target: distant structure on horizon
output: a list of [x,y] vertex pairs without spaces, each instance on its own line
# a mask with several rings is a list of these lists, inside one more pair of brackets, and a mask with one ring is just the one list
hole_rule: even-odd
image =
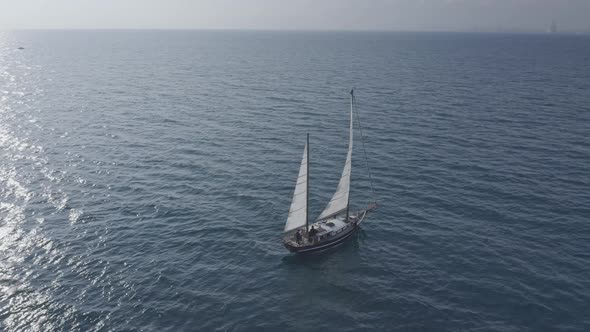
[[557,25],[555,21],[553,20],[551,25],[548,31],[550,33],[557,33],[558,31]]

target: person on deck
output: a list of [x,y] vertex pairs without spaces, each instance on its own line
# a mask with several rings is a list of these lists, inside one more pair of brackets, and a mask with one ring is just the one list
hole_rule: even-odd
[[302,237],[301,232],[301,230],[297,230],[296,235],[295,234],[297,244],[301,244]]
[[312,227],[309,231],[308,233],[310,242],[313,242],[313,237],[317,234],[317,230],[316,230],[313,225]]

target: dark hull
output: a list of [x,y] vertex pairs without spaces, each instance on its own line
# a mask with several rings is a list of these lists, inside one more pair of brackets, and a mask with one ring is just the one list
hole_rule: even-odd
[[289,243],[284,243],[286,248],[291,252],[300,253],[307,253],[317,251],[325,250],[332,247],[336,246],[342,243],[347,239],[355,232],[358,227],[355,227],[346,233],[338,237],[318,243],[312,245],[306,246],[297,247],[289,245]]
[[349,227],[341,233],[335,236],[316,243],[305,245],[300,245],[293,242],[286,237],[283,242],[285,247],[291,252],[298,253],[307,253],[325,250],[341,244],[353,234],[360,226],[360,225],[365,218],[368,212],[376,208],[376,204],[372,204],[365,209],[352,214],[351,213]]

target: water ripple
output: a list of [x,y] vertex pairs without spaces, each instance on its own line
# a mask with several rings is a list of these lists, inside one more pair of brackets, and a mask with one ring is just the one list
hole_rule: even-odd
[[[8,331],[312,330],[585,331],[589,329],[590,278],[589,211],[590,160],[588,94],[587,37],[504,35],[351,33],[60,31],[0,33],[0,329]],[[306,257],[288,255],[279,241],[306,132],[311,132],[311,211],[315,216],[323,207],[337,183],[346,152],[348,88],[356,86],[375,186],[381,205],[358,234],[336,250]],[[360,206],[371,199],[360,149],[355,151],[353,205]],[[32,45],[18,52],[17,45]]]

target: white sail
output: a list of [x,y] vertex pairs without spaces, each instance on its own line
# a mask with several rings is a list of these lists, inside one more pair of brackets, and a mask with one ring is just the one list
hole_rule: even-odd
[[307,221],[307,202],[308,180],[308,144],[306,143],[300,168],[288,217],[285,225],[284,232],[287,232],[306,225]]
[[352,96],[351,98],[350,127],[348,152],[344,168],[338,185],[336,191],[328,204],[318,218],[318,220],[324,219],[335,215],[346,210],[348,208],[351,173],[351,168],[353,144],[353,111]]

